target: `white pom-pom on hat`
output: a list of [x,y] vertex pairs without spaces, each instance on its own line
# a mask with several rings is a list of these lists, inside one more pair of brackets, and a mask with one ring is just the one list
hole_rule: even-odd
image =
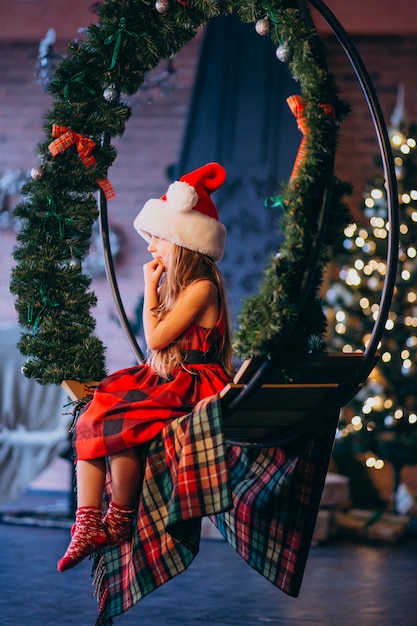
[[186,182],[174,181],[168,188],[166,199],[169,206],[176,211],[185,213],[192,210],[199,200],[198,194],[194,187],[193,187]]
[[152,235],[165,239],[183,247],[208,255],[216,261],[222,260],[226,235],[226,228],[219,220],[217,209],[210,195],[222,186],[226,178],[226,171],[219,163],[209,163],[183,176],[170,185],[166,194],[158,199],[151,199],[146,202],[134,221],[134,227],[145,240],[150,241]]

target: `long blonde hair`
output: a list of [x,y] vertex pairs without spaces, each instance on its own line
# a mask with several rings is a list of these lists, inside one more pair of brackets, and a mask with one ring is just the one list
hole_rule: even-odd
[[[179,296],[187,286],[196,281],[203,279],[211,280],[217,286],[219,302],[219,316],[223,316],[225,330],[220,339],[217,352],[214,358],[222,367],[229,376],[233,376],[230,318],[228,310],[225,290],[223,280],[215,262],[207,256],[172,243],[169,252],[169,259],[164,279],[159,289],[159,306],[152,311],[159,320],[163,319],[173,307]],[[175,368],[183,365],[184,338],[180,336],[176,341],[163,349],[151,351],[148,356],[148,362],[157,374],[167,379]]]

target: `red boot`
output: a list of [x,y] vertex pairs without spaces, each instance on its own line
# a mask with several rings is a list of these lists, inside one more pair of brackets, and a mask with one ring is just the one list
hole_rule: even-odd
[[132,533],[132,523],[135,512],[134,508],[120,506],[111,501],[107,512],[103,520],[103,523],[107,533],[111,540],[112,545],[119,545],[129,540]]
[[58,571],[63,572],[74,567],[88,556],[101,549],[110,545],[112,541],[104,526],[102,519],[102,510],[94,507],[79,507],[76,512],[76,520],[71,531],[72,539],[65,554],[60,560],[57,565]]

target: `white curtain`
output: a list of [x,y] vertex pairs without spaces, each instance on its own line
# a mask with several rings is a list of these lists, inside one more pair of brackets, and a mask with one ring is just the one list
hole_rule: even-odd
[[31,379],[26,378],[21,372],[24,361],[16,346],[20,335],[18,327],[0,328],[0,506],[20,496],[34,479],[46,468],[55,456],[64,452],[69,447],[68,425],[71,419],[69,402],[68,397],[59,386],[51,385],[44,386]]

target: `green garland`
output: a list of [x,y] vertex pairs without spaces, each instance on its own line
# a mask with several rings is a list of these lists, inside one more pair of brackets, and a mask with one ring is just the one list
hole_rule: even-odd
[[[348,212],[343,200],[349,186],[335,179],[333,197],[324,246],[310,299],[304,313],[299,315],[296,302],[304,270],[310,261],[311,245],[325,188],[331,176],[338,124],[349,109],[337,96],[337,89],[327,69],[324,48],[315,30],[295,0],[248,1],[205,0],[173,1],[163,9],[146,0],[106,0],[99,10],[99,24],[90,26],[84,39],[72,42],[57,69],[50,90],[54,101],[44,120],[45,140],[37,147],[42,162],[33,179],[25,185],[23,198],[14,212],[23,222],[14,256],[16,262],[11,281],[11,292],[16,295],[16,308],[20,324],[27,332],[22,333],[18,348],[28,358],[23,372],[43,384],[60,384],[64,379],[97,380],[105,375],[104,346],[94,335],[95,322],[89,312],[96,302],[95,294],[89,291],[91,280],[82,272],[82,262],[88,252],[93,224],[98,214],[95,193],[106,179],[108,170],[117,155],[114,148],[102,140],[103,136],[114,137],[123,134],[131,110],[117,98],[106,98],[106,88],[113,84],[119,93],[134,94],[139,88],[147,72],[179,50],[194,37],[199,27],[218,15],[237,13],[242,21],[254,23],[267,16],[273,44],[286,44],[291,52],[289,67],[294,79],[299,82],[309,132],[306,138],[306,153],[295,180],[284,189],[284,240],[279,253],[266,270],[259,294],[246,300],[239,318],[240,327],[235,338],[235,349],[240,356],[269,354],[285,329],[294,328],[291,354],[286,353],[279,365],[287,373],[318,346],[321,350],[325,322],[317,294],[329,248],[348,220]],[[50,155],[53,125],[66,127],[84,141],[94,142],[92,151],[82,159],[76,144],[58,150],[55,156]],[[336,121],[322,111],[322,103],[331,103],[336,113]]]

